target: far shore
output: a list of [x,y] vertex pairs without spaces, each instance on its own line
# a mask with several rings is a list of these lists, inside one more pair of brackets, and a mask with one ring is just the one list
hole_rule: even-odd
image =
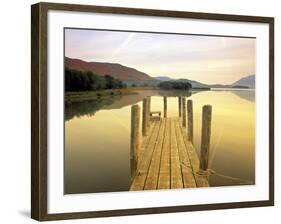
[[[74,102],[88,100],[94,100],[103,98],[107,97],[125,95],[135,95],[139,93],[139,91],[158,90],[171,91],[173,90],[165,90],[155,86],[139,86],[135,87],[130,87],[119,89],[108,89],[93,91],[85,91],[69,92],[65,92],[65,102],[69,103]],[[245,88],[246,89],[238,88],[193,88],[189,91],[207,91],[212,90],[216,91],[222,90],[226,91],[237,90],[253,90],[255,89]]]
[[69,92],[65,92],[65,101],[68,102],[78,101],[85,100],[90,100],[99,99],[105,97],[112,96],[127,95],[131,95],[138,94],[138,91],[149,90],[157,90],[160,88],[156,87],[126,87],[128,88],[118,89],[108,89],[93,91],[87,91]]

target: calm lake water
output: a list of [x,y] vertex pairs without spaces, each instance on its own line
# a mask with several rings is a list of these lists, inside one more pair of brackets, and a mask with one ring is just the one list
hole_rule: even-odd
[[[112,192],[129,190],[131,179],[130,154],[130,115],[131,105],[137,103],[142,106],[141,100],[146,96],[151,95],[151,111],[163,111],[163,95],[168,95],[168,117],[178,116],[178,95],[182,95],[182,92],[151,91],[143,91],[136,95],[130,95],[114,97],[109,97],[104,99],[67,104],[65,110],[65,194],[99,192]],[[255,177],[255,90],[212,90],[184,94],[193,100],[194,116],[194,145],[199,156],[201,137],[201,127],[202,105],[209,104],[213,106],[210,158],[209,167],[222,175],[210,175],[210,186],[228,186],[245,184],[245,182],[227,177],[241,178],[254,184]]]

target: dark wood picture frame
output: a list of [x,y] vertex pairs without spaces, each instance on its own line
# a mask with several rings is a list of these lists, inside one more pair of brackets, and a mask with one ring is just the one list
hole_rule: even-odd
[[[31,155],[31,217],[39,221],[99,217],[117,216],[147,214],[207,210],[248,207],[269,206],[274,206],[274,18],[270,17],[264,17],[200,13],[177,11],[168,11],[145,9],[96,6],[48,3],[39,3],[31,6],[31,29],[32,27],[31,38],[32,42],[31,47],[31,57],[32,61],[31,66],[31,135],[32,133]],[[47,28],[47,14],[49,10],[60,10],[80,12],[91,12],[148,16],[170,17],[179,18],[190,18],[210,20],[217,20],[247,22],[262,23],[269,25],[269,88],[269,116],[270,114],[269,124],[269,200],[259,201],[250,201],[227,203],[163,207],[116,210],[80,212],[72,213],[48,214],[47,207],[47,155],[48,151],[47,142],[47,106]]]

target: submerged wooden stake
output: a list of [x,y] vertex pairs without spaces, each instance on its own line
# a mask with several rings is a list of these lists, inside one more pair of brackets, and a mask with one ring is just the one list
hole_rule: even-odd
[[167,96],[164,96],[164,118],[168,117],[167,116]]
[[179,117],[181,117],[182,109],[181,105],[182,101],[182,99],[180,95],[178,98],[179,114]]
[[148,98],[144,98],[143,100],[142,113],[142,135],[145,136],[147,135],[148,121]]
[[186,98],[184,97],[182,97],[182,107],[183,111],[182,116],[182,123],[183,127],[186,127]]
[[188,124],[188,139],[192,144],[193,142],[193,104],[192,100],[188,100],[187,103],[187,108]]
[[212,110],[212,106],[210,105],[205,105],[204,107],[203,105],[202,116],[202,120],[201,139],[201,146],[200,165],[200,172],[205,172],[208,170],[209,154],[210,143],[211,131],[211,122]]
[[131,166],[132,170],[136,170],[138,158],[138,154],[140,151],[140,106],[138,105],[132,105],[131,108],[131,141],[130,150]]

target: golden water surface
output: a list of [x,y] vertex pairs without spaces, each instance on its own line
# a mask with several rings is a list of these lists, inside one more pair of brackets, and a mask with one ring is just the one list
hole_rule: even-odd
[[[143,91],[138,95],[131,95],[119,97],[113,97],[96,101],[90,101],[75,103],[66,106],[65,115],[65,170],[64,189],[66,194],[73,193],[108,192],[125,191],[129,189],[131,181],[130,154],[130,109],[132,104],[137,103],[141,106],[141,99],[147,95],[151,95],[151,111],[163,111],[163,91],[160,93],[156,91],[148,92]],[[187,98],[193,100],[194,116],[194,145],[199,155],[200,149],[202,106],[208,104],[212,105],[212,126],[211,133],[210,168],[219,174],[210,176],[210,186],[227,186],[254,183],[255,179],[255,97],[254,90],[213,90],[209,91],[194,92]],[[178,99],[175,94],[168,98],[168,117],[178,116]]]

